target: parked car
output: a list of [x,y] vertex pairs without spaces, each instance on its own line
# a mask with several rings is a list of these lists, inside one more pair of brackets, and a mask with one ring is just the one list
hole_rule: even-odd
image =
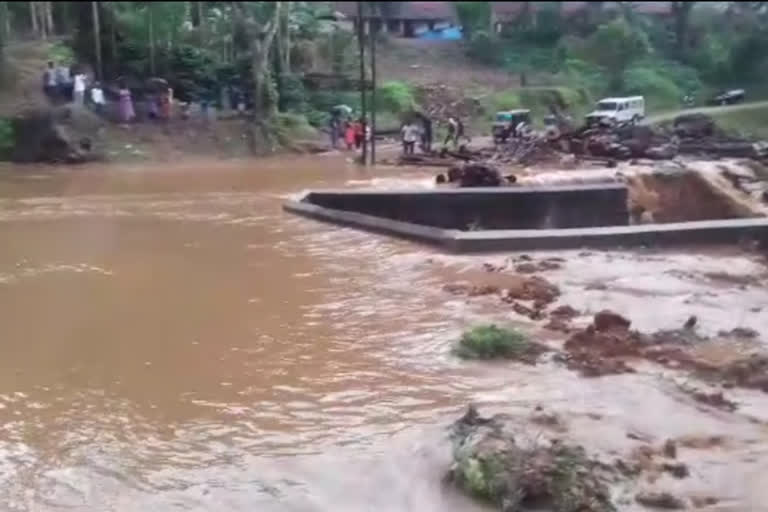
[[516,128],[521,121],[529,125],[531,124],[530,110],[519,109],[519,110],[500,111],[496,113],[495,121],[492,126],[492,132],[495,143],[506,142],[510,136],[517,137]]
[[744,101],[745,97],[745,89],[732,89],[730,90],[724,91],[719,94],[710,100],[710,105],[726,105],[738,103]]
[[642,96],[628,97],[604,98],[597,103],[595,110],[586,116],[587,124],[592,125],[600,123],[607,123],[614,124],[632,122],[638,122],[645,117],[645,102]]

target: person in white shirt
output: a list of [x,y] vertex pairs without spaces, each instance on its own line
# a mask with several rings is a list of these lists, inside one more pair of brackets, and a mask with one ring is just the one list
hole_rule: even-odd
[[86,78],[84,74],[79,71],[74,77],[74,85],[73,89],[74,95],[74,101],[76,105],[83,106],[84,102],[86,87]]
[[99,82],[96,82],[93,86],[90,91],[90,99],[96,113],[101,114],[104,109],[105,101],[103,91]]
[[401,131],[403,147],[403,152],[405,155],[414,154],[415,143],[419,140],[420,131],[417,125],[410,121],[409,121],[402,127]]

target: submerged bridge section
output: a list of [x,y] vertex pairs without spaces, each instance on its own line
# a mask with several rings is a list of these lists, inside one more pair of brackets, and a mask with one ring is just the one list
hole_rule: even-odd
[[627,188],[622,184],[600,184],[594,185],[426,190],[321,190],[308,192],[298,200],[288,202],[283,206],[287,211],[319,220],[409,239],[440,247],[451,252],[462,252],[550,249],[568,249],[586,247],[623,247],[640,246],[737,243],[748,240],[768,241],[768,218],[729,219],[659,224],[630,225],[627,207]]

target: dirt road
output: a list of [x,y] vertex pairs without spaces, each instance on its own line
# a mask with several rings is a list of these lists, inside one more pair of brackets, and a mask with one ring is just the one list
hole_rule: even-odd
[[645,120],[644,124],[653,124],[672,119],[682,114],[691,114],[695,113],[708,114],[716,114],[744,110],[768,107],[768,101],[761,101],[759,102],[752,102],[733,105],[697,107],[693,108],[666,112],[650,116]]

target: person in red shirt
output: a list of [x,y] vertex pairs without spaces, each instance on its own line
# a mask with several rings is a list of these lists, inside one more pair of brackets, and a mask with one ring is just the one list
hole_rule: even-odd
[[354,149],[355,145],[355,138],[356,130],[354,122],[346,122],[345,133],[344,137],[346,145],[348,150]]

